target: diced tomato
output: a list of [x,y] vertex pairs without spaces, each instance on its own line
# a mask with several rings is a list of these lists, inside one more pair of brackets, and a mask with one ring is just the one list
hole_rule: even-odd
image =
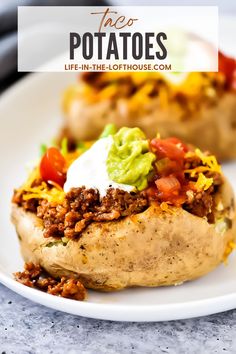
[[158,160],[155,165],[157,170],[157,177],[163,177],[168,176],[172,174],[173,175],[174,174],[178,179],[182,180],[184,179],[183,164],[182,162],[178,161],[171,160],[167,158],[163,158],[165,159]]
[[172,144],[178,145],[176,146],[185,152],[185,153],[189,151],[189,149],[187,145],[185,144],[179,139],[175,137],[170,137],[165,139],[163,139],[167,142],[174,143]]
[[150,143],[150,145],[153,151],[157,156],[158,159],[166,158],[166,157],[170,159],[171,160],[175,160],[180,161],[184,159],[185,152],[181,146],[176,145],[173,141],[169,141],[169,139],[152,139]]
[[151,184],[146,190],[146,193],[149,199],[152,200],[158,200],[158,191],[156,187],[155,183]]
[[154,182],[154,185],[150,185],[149,189],[147,191],[148,195],[151,199],[161,201],[159,202],[165,201],[169,202],[174,205],[181,205],[186,200],[186,195],[182,189],[182,188],[186,183],[184,172],[184,161],[185,153],[189,150],[187,146],[182,141],[174,137],[164,139],[158,139],[158,138],[151,140],[150,144],[151,150],[157,155],[157,160],[155,164],[156,170],[155,176],[157,177]]
[[58,149],[54,147],[49,147],[41,160],[40,167],[40,173],[43,180],[48,182],[51,181],[63,186],[65,182],[66,176],[64,171],[65,169],[66,162],[63,156],[59,150],[60,149]]
[[186,201],[186,191],[190,189],[190,187],[188,183],[183,182],[183,184],[180,182],[178,178],[174,179],[175,178],[172,174],[172,176],[159,178],[155,182],[150,184],[146,191],[147,196],[151,201],[166,202],[179,207]]
[[226,79],[226,81],[229,87],[232,88],[236,89],[236,60],[232,58],[226,56],[222,53],[220,51],[218,56],[219,62],[219,72],[221,72],[225,75]]
[[178,180],[175,176],[169,176],[167,177],[163,177],[159,179],[158,178],[155,182],[158,192],[158,193],[162,200],[167,200],[171,201],[171,197],[176,196],[177,196],[181,188],[180,182]]

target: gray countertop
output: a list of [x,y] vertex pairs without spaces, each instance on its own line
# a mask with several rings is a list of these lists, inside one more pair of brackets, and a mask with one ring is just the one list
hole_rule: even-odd
[[20,354],[27,353],[48,354],[46,353],[70,354],[79,353],[84,354],[97,353],[95,354],[126,353],[189,353],[194,354],[207,353],[236,353],[236,310],[210,316],[194,319],[178,321],[155,323],[125,323],[95,320],[78,317],[49,309],[29,301],[0,285],[0,353],[10,354],[15,353]]

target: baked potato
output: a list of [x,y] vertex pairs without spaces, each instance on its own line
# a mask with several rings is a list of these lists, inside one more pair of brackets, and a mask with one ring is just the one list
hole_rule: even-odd
[[163,138],[171,136],[175,136],[204,150],[212,151],[220,160],[228,160],[236,157],[236,100],[235,85],[233,81],[233,72],[235,68],[235,60],[224,57],[221,53],[219,58],[220,66],[220,73],[192,73],[188,74],[164,73],[109,72],[93,73],[83,73],[78,83],[68,88],[64,94],[63,103],[65,119],[65,126],[69,137],[73,140],[95,139],[102,131],[106,124],[113,123],[120,127],[124,126],[133,127],[140,127],[150,139],[157,130]]
[[[79,152],[67,153],[63,158],[68,161],[64,191],[56,183],[52,183],[52,176],[45,176],[45,159],[53,155],[50,147],[25,184],[14,193],[12,208],[12,221],[16,228],[24,261],[38,264],[54,277],[75,277],[87,288],[96,289],[105,291],[118,290],[128,287],[145,286],[153,287],[179,284],[199,277],[211,271],[227,257],[231,250],[235,235],[233,230],[234,220],[234,196],[230,185],[223,175],[215,158],[185,145],[177,139],[154,139],[148,142],[138,129],[123,128],[114,135],[112,142],[122,149],[122,156],[117,152],[113,164],[119,160],[119,166],[116,165],[116,175],[108,184],[106,194],[100,189],[92,189],[90,184],[79,187],[80,181],[71,178],[74,172],[82,173],[80,167],[92,157],[99,146],[99,155],[103,154],[101,147],[111,136],[100,139],[83,153]],[[121,182],[117,176],[122,160],[134,169],[139,164],[137,172],[143,179],[144,173],[147,184],[134,182],[135,189],[127,190],[127,179]],[[130,157],[135,149],[142,144],[142,149],[130,163]],[[130,144],[126,156],[124,148],[126,143]],[[122,178],[131,171],[122,170]],[[112,158],[109,154],[114,146],[110,146],[107,161]],[[72,180],[77,181],[78,185],[70,186]],[[52,166],[47,165],[47,174]],[[103,166],[98,173],[103,174]]]

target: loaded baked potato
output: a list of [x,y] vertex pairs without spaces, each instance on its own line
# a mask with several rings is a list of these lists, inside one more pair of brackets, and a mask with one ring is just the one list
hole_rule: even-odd
[[140,127],[150,139],[157,129],[162,137],[175,136],[202,149],[211,151],[221,160],[232,159],[236,157],[236,123],[235,60],[228,58],[219,53],[219,73],[189,73],[133,72],[95,72],[85,73],[80,76],[79,82],[65,91],[63,102],[67,134],[72,139],[95,139],[101,132],[107,123],[114,123],[118,126]]
[[[121,128],[117,133],[110,125],[96,142],[84,144],[72,152],[62,151],[54,147],[47,150],[23,186],[13,192],[12,219],[18,235],[24,260],[40,266],[55,278],[61,277],[77,279],[87,288],[97,289],[107,291],[136,286],[148,286],[152,287],[177,284],[197,278],[211,271],[228,256],[231,250],[234,238],[233,226],[234,216],[234,197],[231,187],[223,175],[215,157],[185,144],[175,138],[147,140],[143,132],[138,128]],[[32,282],[25,285],[35,286],[34,277]],[[22,273],[18,278],[22,281]]]

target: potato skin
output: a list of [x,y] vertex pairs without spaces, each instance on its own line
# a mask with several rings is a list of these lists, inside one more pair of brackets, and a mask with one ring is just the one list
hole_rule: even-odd
[[109,123],[115,123],[119,129],[121,126],[136,127],[140,127],[149,138],[153,137],[154,132],[159,132],[162,138],[173,136],[177,137],[202,149],[211,151],[221,161],[236,158],[236,93],[227,92],[212,107],[203,102],[199,110],[189,116],[183,116],[187,113],[172,102],[165,108],[161,108],[159,99],[153,99],[151,104],[146,105],[144,108],[145,113],[140,113],[132,114],[128,107],[128,101],[123,99],[117,100],[115,106],[113,101],[109,100],[105,100],[95,103],[89,103],[82,99],[77,99],[72,102],[66,115],[66,125],[69,135],[73,138],[80,140],[91,140],[96,138],[102,131],[105,125]]
[[[71,275],[76,275],[87,288],[97,289],[105,291],[118,290],[126,287],[141,286],[147,286],[151,287],[178,284],[201,276],[213,270],[223,259],[228,242],[234,239],[233,229],[229,228],[224,234],[216,232],[215,226],[207,222],[204,218],[200,218],[189,213],[180,208],[170,207],[168,212],[163,212],[158,205],[153,204],[146,211],[121,220],[101,223],[93,223],[87,227],[78,240],[70,240],[65,246],[61,243],[49,247],[51,242],[55,242],[55,238],[44,238],[42,221],[33,214],[26,212],[16,205],[12,205],[12,220],[16,227],[20,242],[22,254],[26,262],[38,263],[54,276]],[[226,182],[222,192],[219,196],[226,209],[225,217],[232,221],[234,213],[232,189]]]

